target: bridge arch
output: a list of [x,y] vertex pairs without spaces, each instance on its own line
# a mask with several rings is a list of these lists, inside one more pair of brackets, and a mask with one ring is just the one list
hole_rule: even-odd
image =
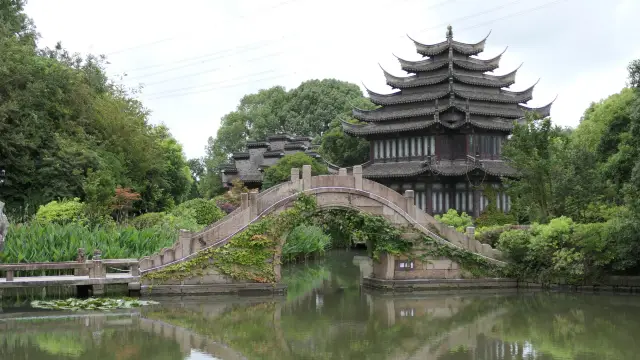
[[446,226],[418,208],[414,203],[414,193],[410,189],[403,195],[390,188],[376,182],[362,178],[362,167],[355,166],[352,174],[347,174],[346,169],[341,169],[337,175],[311,176],[311,167],[305,164],[300,177],[300,169],[292,168],[290,181],[284,183],[260,193],[242,194],[241,206],[221,220],[196,233],[182,230],[177,241],[172,247],[163,249],[157,254],[142,258],[140,262],[140,271],[145,273],[194,258],[200,251],[225,245],[232,237],[263,217],[283,210],[292,205],[301,193],[314,196],[320,209],[337,208],[353,209],[383,216],[393,224],[400,226],[411,225],[415,229],[445,245],[470,251],[495,263],[501,263],[501,253],[486,244],[481,244],[471,236],[456,231],[451,227]]

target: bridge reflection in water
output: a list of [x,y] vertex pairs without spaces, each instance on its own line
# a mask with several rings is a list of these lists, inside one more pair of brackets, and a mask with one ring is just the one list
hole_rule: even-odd
[[640,347],[633,337],[640,322],[638,302],[631,297],[533,293],[524,294],[494,293],[455,295],[451,293],[436,295],[385,295],[361,290],[357,282],[361,271],[367,271],[367,261],[356,252],[328,256],[327,261],[290,267],[285,274],[292,290],[287,297],[232,297],[172,298],[158,299],[162,305],[126,312],[106,314],[78,315],[72,318],[59,318],[60,313],[50,312],[20,314],[0,313],[0,359],[344,359],[423,359],[456,360],[480,359],[489,360],[526,359],[636,359]]

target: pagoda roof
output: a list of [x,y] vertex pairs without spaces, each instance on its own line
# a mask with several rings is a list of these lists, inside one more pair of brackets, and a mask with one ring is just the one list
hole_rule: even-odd
[[534,108],[518,104],[506,104],[464,101],[459,99],[454,99],[453,102],[447,101],[443,106],[431,105],[419,105],[409,108],[402,108],[384,107],[372,110],[353,109],[352,114],[356,119],[367,122],[376,122],[400,119],[413,118],[441,113],[451,108],[455,108],[465,113],[515,119],[524,117],[526,111],[538,112],[543,117],[549,116],[550,108],[552,103],[539,108]]
[[450,77],[457,81],[465,84],[500,88],[509,86],[515,83],[516,74],[520,67],[509,73],[502,75],[493,75],[474,72],[462,69],[451,68],[442,69],[431,72],[424,75],[395,76],[388,72],[383,68],[383,72],[388,86],[401,89],[417,87],[436,84],[448,81]]
[[435,56],[451,49],[459,54],[468,55],[476,55],[484,51],[485,43],[491,32],[489,32],[485,38],[478,42],[473,44],[460,42],[452,39],[451,27],[448,27],[447,40],[434,44],[425,44],[413,39],[408,35],[407,35],[414,43],[418,53],[425,56]]
[[499,63],[502,56],[506,51],[506,47],[505,50],[494,58],[488,59],[482,59],[467,57],[455,58],[430,58],[413,61],[414,60],[406,60],[394,55],[398,60],[403,70],[407,72],[420,72],[431,71],[446,67],[451,63],[461,68],[473,71],[492,71],[499,68]]
[[471,162],[464,160],[452,160],[450,161],[440,161],[435,164],[430,164],[426,162],[411,161],[403,162],[371,163],[363,165],[363,176],[366,178],[387,178],[410,177],[416,176],[427,173],[432,173],[444,176],[458,176],[468,174],[474,171],[480,171],[492,176],[507,176],[512,177],[517,176],[517,171],[511,167],[508,163],[503,160],[479,160],[475,162]]
[[450,123],[443,121],[439,122],[435,120],[424,120],[412,121],[408,120],[391,123],[379,123],[353,124],[343,121],[342,122],[343,131],[348,134],[364,136],[369,135],[408,132],[425,129],[438,124],[451,129],[455,129],[460,128],[467,124],[479,128],[490,130],[512,131],[514,124],[518,120],[498,118],[486,119],[472,119],[468,122],[460,122]]
[[470,87],[454,83],[450,86],[445,83],[429,87],[420,92],[406,93],[400,91],[389,94],[382,94],[366,89],[370,100],[377,105],[389,105],[420,102],[433,100],[443,98],[449,96],[452,92],[456,95],[464,99],[506,103],[525,103],[532,99],[533,91],[536,84],[522,91],[513,91],[501,89],[496,93],[484,91],[480,91]]

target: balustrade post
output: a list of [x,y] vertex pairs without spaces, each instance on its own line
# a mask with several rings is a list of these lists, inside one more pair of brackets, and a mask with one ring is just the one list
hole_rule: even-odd
[[311,166],[309,165],[303,165],[302,170],[302,174],[303,190],[307,190],[311,189]]
[[353,167],[353,175],[355,179],[355,188],[361,190],[363,189],[362,167],[361,165],[357,165]]
[[338,175],[341,176],[347,176],[347,169],[345,168],[339,168],[339,170]]
[[247,193],[241,193],[241,209],[243,210],[248,208],[249,204],[249,194]]
[[96,249],[93,256],[92,263],[93,266],[90,269],[89,274],[90,278],[106,278],[106,269],[105,269],[101,259],[101,251],[97,249]]
[[130,267],[132,277],[133,276],[140,276],[140,268],[139,263],[135,263],[137,264],[132,264]]
[[300,169],[298,168],[292,168],[291,171],[290,176],[290,180],[292,183],[294,188],[298,191],[300,190]]
[[409,216],[413,219],[415,219],[416,214],[414,202],[414,191],[412,190],[407,190],[404,192],[405,202],[405,210]]
[[5,276],[6,282],[10,282],[14,281],[14,271],[12,270],[7,270]]
[[[85,249],[83,248],[78,248],[76,262],[81,263],[86,265],[86,260],[87,262],[86,256]],[[86,268],[82,268],[74,269],[74,275],[77,276],[87,276],[89,273],[88,269],[85,267]]]
[[258,215],[258,206],[257,197],[258,193],[253,191],[248,194],[250,212],[250,216],[252,220],[256,218]]

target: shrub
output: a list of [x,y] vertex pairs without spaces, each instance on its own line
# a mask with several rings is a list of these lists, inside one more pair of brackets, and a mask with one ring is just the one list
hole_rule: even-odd
[[321,256],[325,254],[326,250],[330,248],[331,244],[331,238],[323,232],[322,228],[314,225],[299,225],[292,230],[288,235],[282,250],[282,257],[284,260],[289,262],[301,259],[305,259],[311,256]]
[[290,178],[292,168],[302,168],[303,165],[311,165],[311,172],[313,176],[327,174],[328,170],[326,166],[315,159],[304,153],[300,152],[297,152],[292,154],[286,155],[280,159],[277,163],[265,170],[262,189],[267,189],[280,183],[288,181]]
[[154,212],[152,213],[147,213],[136,217],[131,220],[129,224],[139,230],[157,227],[162,227],[177,231],[183,229],[193,231],[199,231],[204,227],[198,224],[193,217],[180,217],[162,212]]
[[182,203],[172,210],[170,214],[182,218],[193,218],[198,225],[206,226],[220,219],[226,215],[214,202],[199,198],[196,198]]
[[482,243],[491,245],[492,247],[496,247],[498,243],[499,238],[502,233],[506,231],[522,229],[527,229],[529,226],[515,225],[496,225],[492,226],[476,228],[475,233],[475,239]]
[[70,200],[64,200],[59,202],[54,200],[45,205],[40,206],[35,216],[36,221],[44,223],[53,223],[58,224],[77,223],[86,224],[88,220],[85,214],[85,204],[81,203],[79,198],[75,198]]
[[502,212],[502,211],[495,209],[489,209],[483,212],[479,217],[475,219],[475,225],[478,227],[487,227],[503,225],[515,224],[516,220],[515,216],[511,214]]
[[445,214],[441,215],[436,215],[435,218],[446,225],[453,226],[457,231],[461,232],[465,231],[466,227],[473,226],[473,218],[463,211],[460,215],[455,209],[449,209]]

